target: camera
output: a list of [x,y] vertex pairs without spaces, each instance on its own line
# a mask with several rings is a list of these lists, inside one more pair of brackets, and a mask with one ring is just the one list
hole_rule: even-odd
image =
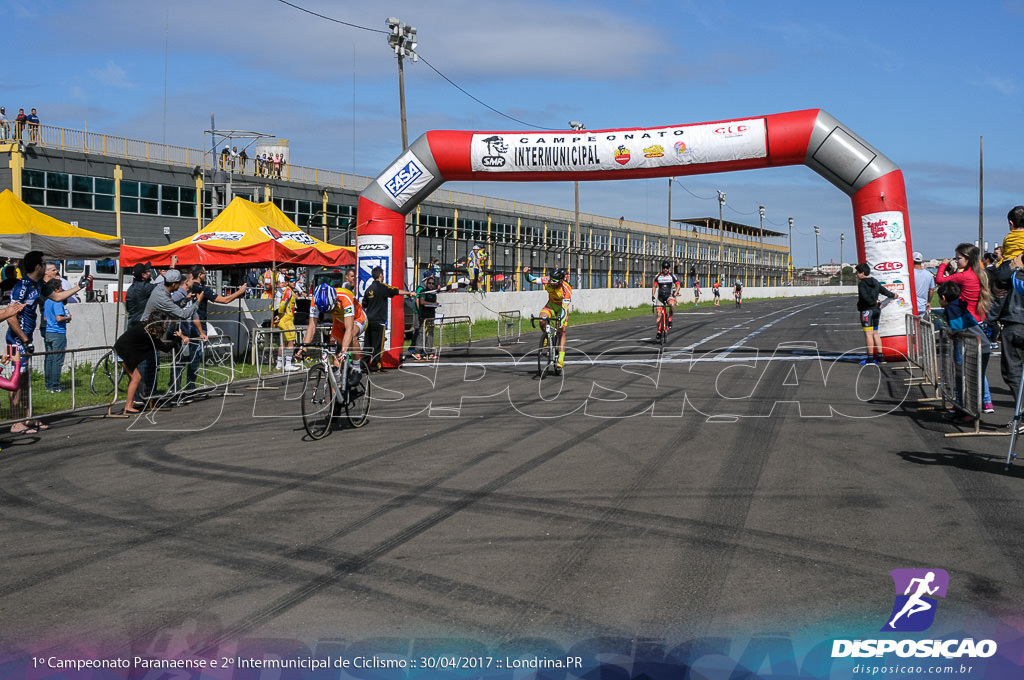
[[197,295],[203,291],[203,286],[197,282],[193,282],[193,283],[190,289],[190,294]]

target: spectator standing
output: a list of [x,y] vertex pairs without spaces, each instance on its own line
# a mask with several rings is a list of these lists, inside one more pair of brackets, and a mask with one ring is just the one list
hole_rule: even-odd
[[248,158],[245,148],[244,147],[238,155],[240,166],[240,172],[243,176],[245,173],[246,165]]
[[[199,298],[195,317],[189,326],[190,354],[185,389],[191,390],[195,389],[198,370],[203,358],[205,345],[208,339],[206,332],[209,313],[208,306],[210,302],[221,304],[227,304],[246,294],[248,284],[243,284],[234,292],[226,296],[218,294],[215,290],[207,285],[207,273],[203,265],[195,265],[192,269],[192,275],[193,283],[190,291]],[[203,296],[198,297],[201,291]]]
[[1024,253],[1024,206],[1018,205],[1009,211],[1007,217],[1010,231],[1003,240],[1002,249],[1003,258],[997,269],[997,288],[1006,294],[997,319],[1002,326],[1000,338],[1001,347],[1000,366],[1003,380],[1016,400],[1020,388],[1022,372],[1022,357],[1021,353],[1024,348],[1024,293],[1018,291],[1014,281],[1019,277],[1020,266],[1018,256]]
[[470,281],[470,289],[478,292],[480,279],[482,271],[486,268],[488,260],[488,256],[482,245],[475,244],[467,259],[467,264]]
[[693,282],[693,286],[694,302],[695,306],[699,306],[700,290],[699,282],[695,279]]
[[885,363],[880,336],[878,331],[881,309],[878,299],[878,295],[883,295],[890,299],[895,299],[896,295],[884,287],[877,280],[870,276],[870,267],[865,263],[859,263],[854,267],[858,280],[858,296],[857,307],[861,320],[862,329],[865,333],[867,357],[859,363],[864,366],[868,363]]
[[62,391],[61,384],[61,377],[67,345],[67,323],[71,321],[71,315],[67,312],[63,301],[55,301],[47,298],[44,303],[44,316],[46,331],[44,338],[45,349],[47,353],[44,362],[45,387],[48,392],[54,393]]
[[[53,290],[64,290],[56,263],[52,262],[47,262],[44,266],[45,268],[43,280],[44,288],[49,288]],[[44,341],[44,348],[47,332],[47,321],[45,315],[45,304],[43,304],[43,313],[40,317],[40,324],[39,329]],[[72,296],[62,302],[66,302],[71,299]]]
[[236,167],[238,159],[238,153],[237,146],[233,146],[229,152],[230,168],[232,173]]
[[[132,271],[133,281],[125,293],[124,300],[127,319],[126,324],[126,330],[140,324],[143,318],[143,314],[153,291],[158,284],[150,282],[152,274],[152,262],[134,264]],[[140,361],[138,365],[142,379],[142,397],[147,400],[151,395],[155,386],[156,370],[156,364],[153,355]]]
[[255,297],[259,295],[261,289],[260,276],[260,271],[256,268],[250,268],[246,276],[246,284],[248,291],[248,297]]
[[[164,275],[163,283],[154,287],[150,297],[143,312],[143,318],[149,318],[154,311],[161,311],[180,322],[190,322],[203,295],[201,292],[195,301],[185,301],[184,306],[179,306],[172,298],[173,293],[181,286],[183,278],[180,272],[176,269],[168,269]],[[154,369],[157,369],[158,355],[153,354]],[[172,374],[172,385],[177,384]],[[158,372],[154,370],[154,375]]]
[[146,306],[154,288],[158,285],[150,282],[151,274],[151,262],[135,264],[132,269],[133,281],[124,295],[124,301],[127,318],[127,328],[140,323]]
[[274,300],[274,313],[272,325],[282,331],[277,361],[275,368],[286,372],[299,371],[301,367],[293,364],[294,343],[296,336],[294,322],[294,317],[296,298],[293,288],[293,282],[288,279],[291,277],[279,277],[277,290]]
[[220,165],[222,170],[227,170],[228,160],[230,152],[230,148],[226,145],[222,150],[220,160]]
[[953,281],[961,287],[960,299],[967,305],[967,309],[979,323],[983,322],[991,301],[991,293],[988,285],[987,276],[981,266],[979,249],[971,243],[961,243],[956,248],[954,258],[943,262],[939,267],[936,276],[936,282],[941,284],[947,281]]
[[0,134],[3,140],[10,139],[10,124],[6,114],[5,107],[0,106]]
[[[40,300],[52,299],[60,302],[86,287],[82,283],[91,281],[92,277],[83,277],[76,288],[69,291],[60,290],[59,282],[44,284],[43,279],[45,274],[43,254],[41,251],[30,251],[21,260],[22,277],[11,289],[11,304],[8,309],[15,307],[15,303],[21,305],[16,317],[8,316],[8,328],[6,339],[8,346],[16,346],[20,354],[28,355],[34,352],[33,334],[38,323]],[[23,397],[27,392],[31,377],[30,357],[26,356],[21,363],[18,388],[11,393],[11,407],[12,415],[18,412]],[[48,427],[38,420],[18,422],[12,425],[11,432],[29,434]]]
[[361,304],[366,314],[366,327],[364,337],[364,354],[367,359],[371,371],[378,371],[383,367],[381,362],[387,326],[388,308],[391,298],[397,295],[413,295],[409,292],[383,283],[384,270],[378,266],[371,270],[372,281],[364,293]]
[[935,290],[935,276],[923,266],[923,255],[919,252],[914,252],[913,255],[914,276],[918,314],[923,317],[928,317],[930,314],[930,302]]
[[23,139],[23,134],[27,119],[26,115],[23,108],[20,108],[18,114],[15,118],[15,134],[14,139],[19,140]]
[[412,358],[417,360],[430,359],[437,357],[433,352],[434,342],[434,322],[438,306],[437,295],[438,290],[437,279],[429,269],[425,274],[422,284],[415,291],[417,312],[415,324],[414,336],[410,345]]
[[[985,377],[991,353],[991,345],[986,335],[973,315],[967,312],[966,304],[959,297],[961,290],[959,285],[951,281],[947,281],[939,286],[937,290],[945,315],[948,324],[955,334],[955,348],[954,359],[957,366],[963,366],[963,337],[977,337],[981,342],[981,374]],[[984,413],[994,413],[990,396],[985,396]],[[967,415],[960,419],[965,422],[973,422],[973,416]],[[987,377],[984,381],[984,388],[986,395],[988,395]],[[965,395],[959,394],[961,400]]]
[[30,141],[38,143],[40,139],[40,122],[35,108],[32,108],[30,113],[26,118],[26,122],[28,129]]

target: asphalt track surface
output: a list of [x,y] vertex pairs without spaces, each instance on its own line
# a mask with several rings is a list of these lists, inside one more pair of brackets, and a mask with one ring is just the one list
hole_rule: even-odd
[[[1004,473],[1007,437],[944,437],[958,429],[943,417],[895,365],[859,367],[862,338],[851,298],[756,301],[677,314],[669,343],[660,355],[650,317],[572,327],[564,378],[536,379],[535,331],[505,349],[483,339],[472,349],[376,376],[371,420],[358,431],[340,427],[319,442],[307,439],[299,417],[300,378],[257,391],[234,385],[231,392],[133,421],[78,416],[57,420],[46,433],[5,441],[0,492],[2,642],[6,650],[74,647],[91,654],[173,650],[165,638],[183,630],[215,651],[252,638],[300,641],[443,636],[497,644],[521,639],[574,640],[598,637],[671,640],[814,630],[823,635],[875,635],[892,608],[894,568],[943,568],[952,584],[941,613],[960,626],[1019,614],[1024,597],[1019,568],[1024,561],[1024,462]],[[998,410],[992,424],[1008,421],[1012,408],[994,359],[990,376]]]

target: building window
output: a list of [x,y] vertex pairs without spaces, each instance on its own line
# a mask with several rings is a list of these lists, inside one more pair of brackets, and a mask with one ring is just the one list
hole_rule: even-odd
[[22,194],[23,200],[27,203],[31,205],[41,206],[45,205],[45,173],[40,171],[26,170],[22,174],[22,181],[23,185]]
[[46,206],[51,207],[60,207],[65,208],[69,206],[69,175],[62,173],[58,173],[46,172]]

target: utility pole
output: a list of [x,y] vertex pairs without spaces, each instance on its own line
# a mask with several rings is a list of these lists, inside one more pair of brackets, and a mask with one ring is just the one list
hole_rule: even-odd
[[[577,287],[580,287],[581,276],[582,272],[582,255],[580,247],[580,223],[579,184],[578,179],[574,184],[575,219],[574,220],[575,244],[577,251],[577,265],[576,269],[577,279]],[[569,126],[575,131],[582,131],[587,128],[582,122],[576,121],[569,121]]]
[[723,212],[726,196],[725,192],[718,190],[719,214],[719,226],[720,236],[718,252],[718,276],[720,281],[724,281],[722,252],[724,241],[724,235]]
[[385,21],[391,32],[387,36],[388,43],[395,53],[398,60],[402,146],[403,151],[408,148],[407,124],[404,85],[404,57],[410,57],[414,62],[418,61],[418,56],[415,51],[417,44],[416,39],[417,31],[415,27],[404,24],[394,17],[390,17]]
[[759,285],[763,286],[765,285],[764,276],[765,272],[764,259],[764,236],[763,223],[765,215],[765,206],[759,206],[760,230],[760,248],[759,259],[760,273],[758,277]]
[[843,261],[843,249],[845,238],[845,234],[841,232],[840,237],[840,252],[839,275],[839,285],[842,286],[843,284],[844,262]]
[[788,274],[790,286],[792,285],[793,275],[792,246],[792,233],[794,220],[791,216],[789,219],[788,217],[789,233]]
[[817,275],[819,286],[820,284],[820,261],[818,245],[818,237],[820,233],[820,226],[814,226],[815,240],[816,266],[816,277]]
[[979,230],[978,245],[979,249],[984,250],[984,240],[983,233],[984,233],[983,222],[984,190],[983,155],[983,136],[980,137],[979,156]]

